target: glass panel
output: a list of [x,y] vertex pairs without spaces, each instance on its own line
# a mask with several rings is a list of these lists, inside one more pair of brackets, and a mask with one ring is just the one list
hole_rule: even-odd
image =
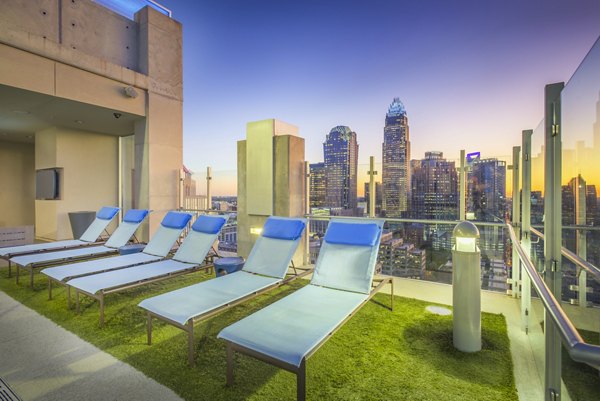
[[[600,183],[600,165],[597,160],[600,150],[600,40],[592,48],[565,87],[561,94],[562,154],[562,202],[563,246],[594,265],[600,265],[600,214],[598,210],[598,187]],[[563,257],[562,266],[564,309],[586,342],[600,344],[600,277],[587,272]],[[598,399],[600,395],[600,381],[598,370],[584,364],[572,362],[565,350],[563,356],[563,379],[571,397],[575,399]]]

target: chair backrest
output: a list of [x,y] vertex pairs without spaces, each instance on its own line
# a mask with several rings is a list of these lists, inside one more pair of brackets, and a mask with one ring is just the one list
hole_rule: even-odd
[[198,217],[192,226],[183,243],[179,248],[173,257],[175,260],[188,263],[201,264],[210,250],[224,224],[227,222],[227,218],[220,216],[211,216],[203,215]]
[[186,227],[192,216],[188,213],[176,212],[170,211],[163,219],[158,229],[154,234],[146,247],[144,248],[143,252],[155,256],[166,257],[179,237],[182,231]]
[[96,242],[108,225],[117,214],[120,209],[116,207],[102,207],[97,213],[95,219],[81,236],[79,239],[85,242]]
[[267,219],[260,236],[254,245],[242,270],[266,276],[284,279],[293,256],[299,244],[301,237],[306,225],[306,219],[298,218],[293,218],[273,217]]
[[329,224],[319,253],[311,283],[320,286],[348,291],[369,294],[376,264],[384,220],[348,220],[332,220]]
[[148,214],[148,210],[142,210],[132,209],[127,211],[123,219],[123,220],[105,244],[105,246],[112,248],[119,248],[126,245],[139,227]]

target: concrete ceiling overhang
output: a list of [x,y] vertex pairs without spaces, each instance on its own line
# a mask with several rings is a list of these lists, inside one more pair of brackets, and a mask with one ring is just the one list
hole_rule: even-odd
[[52,127],[58,127],[116,136],[127,136],[134,133],[134,123],[145,118],[137,115],[80,102],[21,89],[0,84],[0,141],[23,142],[34,142],[34,133]]

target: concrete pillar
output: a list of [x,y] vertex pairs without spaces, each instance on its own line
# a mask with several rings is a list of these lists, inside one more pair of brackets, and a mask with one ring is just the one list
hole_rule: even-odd
[[[295,126],[273,119],[247,123],[247,140],[238,141],[238,220],[237,228],[238,255],[247,257],[257,237],[251,230],[262,227],[267,217],[271,215],[290,217],[298,217],[303,216],[305,208],[304,190],[305,184],[304,159],[304,139],[297,136],[298,130]],[[293,259],[298,266],[302,264],[305,244],[303,240]]]
[[143,235],[146,240],[156,229],[167,211],[177,209],[178,195],[178,171],[183,166],[182,150],[183,146],[182,101],[183,80],[182,69],[182,28],[180,23],[157,11],[150,7],[145,7],[134,16],[139,26],[139,71],[148,76],[148,90],[146,102],[146,120],[135,124],[135,195],[137,199],[136,207],[153,209]]

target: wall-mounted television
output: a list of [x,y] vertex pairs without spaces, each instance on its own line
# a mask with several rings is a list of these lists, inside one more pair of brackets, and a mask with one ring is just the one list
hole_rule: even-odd
[[49,169],[36,170],[36,200],[55,200],[60,199],[60,169],[56,168]]

